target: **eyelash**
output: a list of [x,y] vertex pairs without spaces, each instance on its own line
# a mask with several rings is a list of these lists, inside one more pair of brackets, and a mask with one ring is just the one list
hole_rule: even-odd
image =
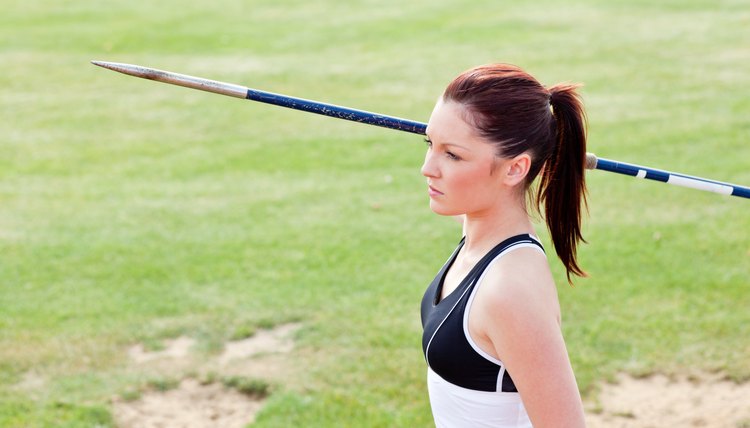
[[[446,156],[451,160],[456,161],[460,161],[461,159],[460,157],[456,155],[449,151],[446,151]],[[424,141],[431,150],[432,147],[432,141],[428,138],[424,138]]]

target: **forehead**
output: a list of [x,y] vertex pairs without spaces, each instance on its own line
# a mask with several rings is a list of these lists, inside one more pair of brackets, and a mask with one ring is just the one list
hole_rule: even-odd
[[427,134],[432,139],[450,141],[463,141],[481,139],[474,126],[466,121],[470,114],[463,105],[455,102],[444,102],[441,98],[436,104],[430,117],[427,128]]

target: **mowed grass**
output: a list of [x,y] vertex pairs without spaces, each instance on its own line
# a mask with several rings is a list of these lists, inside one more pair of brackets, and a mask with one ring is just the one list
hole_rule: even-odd
[[[330,119],[121,76],[88,64],[93,59],[129,62],[425,121],[447,81],[468,67],[497,60],[521,65],[547,84],[568,80],[583,82],[590,125],[590,150],[599,156],[750,185],[750,50],[745,42],[750,11],[742,1],[520,3],[489,1],[236,2],[221,0],[212,3],[146,2],[0,1],[4,11],[0,19],[0,256],[0,426],[111,426],[110,400],[143,380],[127,363],[127,346],[185,334],[197,338],[208,352],[245,325],[302,321],[295,353],[290,355],[291,379],[272,395],[255,424],[260,427],[315,426],[412,427],[432,425],[425,387],[418,307],[424,289],[460,237],[456,223],[430,213],[420,168],[424,147],[419,136]],[[590,217],[580,258],[592,277],[567,287],[560,264],[552,258],[564,314],[564,331],[581,390],[591,399],[597,383],[623,371],[636,374],[718,370],[739,381],[750,376],[750,202],[596,171],[588,174]]]

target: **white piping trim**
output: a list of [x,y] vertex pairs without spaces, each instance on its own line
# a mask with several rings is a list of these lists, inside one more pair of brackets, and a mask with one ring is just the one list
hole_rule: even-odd
[[499,392],[503,392],[502,389],[502,383],[506,370],[505,366],[501,365],[496,382],[496,391]]
[[[534,235],[529,234],[528,236],[541,245],[542,245],[540,238]],[[543,248],[541,248],[540,247],[540,251],[541,249],[544,253]]]
[[450,315],[466,293],[471,287],[467,287],[451,308],[438,326],[433,333],[425,349],[425,358],[427,363],[429,367],[429,349],[433,339],[446,320]]
[[[436,334],[447,318],[452,312],[460,301],[461,299],[460,297],[438,326],[433,333],[425,349],[425,358],[429,368],[429,350],[431,343],[434,338]],[[438,290],[442,295],[442,289],[444,285],[444,280],[446,272],[442,269],[446,269],[448,262],[452,260],[456,256],[463,244],[462,242],[453,252],[449,258],[445,261],[441,270],[443,272],[443,276],[440,280]],[[434,306],[435,302],[437,296],[433,296],[431,304]],[[465,290],[461,297],[465,294]]]
[[[508,253],[516,249],[523,248],[534,248],[540,251],[546,257],[544,250],[537,245],[527,242],[520,241],[508,247],[491,260],[475,283],[466,305],[463,318],[463,329],[466,340],[478,354],[487,360],[499,366],[500,370],[497,382],[497,391],[502,391],[502,378],[505,372],[504,364],[499,360],[481,349],[472,338],[468,326],[469,315],[474,298],[481,283],[491,266],[503,256]],[[534,240],[538,242],[535,238]]]

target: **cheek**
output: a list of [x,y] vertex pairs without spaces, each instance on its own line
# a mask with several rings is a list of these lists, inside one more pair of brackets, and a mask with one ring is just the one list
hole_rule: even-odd
[[495,175],[490,175],[490,168],[487,164],[480,167],[474,168],[457,178],[455,182],[457,189],[462,200],[469,204],[483,204],[488,199],[494,199],[499,190],[498,186],[499,178]]
[[452,186],[456,196],[470,196],[476,188],[479,181],[476,174],[467,173],[465,174],[457,175],[453,181]]
[[472,191],[478,191],[488,186],[492,186],[495,180],[494,176],[490,175],[490,166],[483,164],[478,165],[471,165],[456,172],[453,183],[457,188]]
[[490,175],[490,170],[488,165],[465,164],[460,166],[454,165],[443,170],[442,189],[446,192],[446,197],[430,201],[430,207],[435,213],[443,215],[459,215],[486,207],[496,194],[495,177]]

